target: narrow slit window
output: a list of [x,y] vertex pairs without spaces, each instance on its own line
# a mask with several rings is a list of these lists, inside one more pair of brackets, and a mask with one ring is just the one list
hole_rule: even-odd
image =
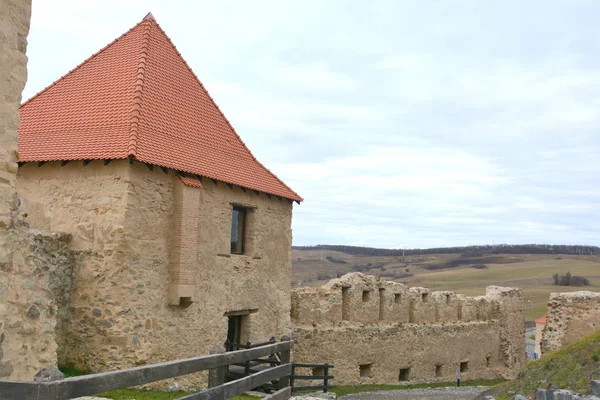
[[232,215],[231,232],[231,254],[243,254],[245,249],[245,233],[246,217],[247,209],[240,207],[233,207]]
[[394,302],[397,304],[401,302],[401,294],[397,293],[394,296]]
[[368,302],[370,299],[370,291],[366,290],[365,289],[362,293],[362,301],[364,302]]

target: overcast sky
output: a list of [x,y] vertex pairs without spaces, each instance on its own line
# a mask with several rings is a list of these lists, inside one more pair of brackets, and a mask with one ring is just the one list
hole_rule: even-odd
[[164,0],[34,0],[29,45],[29,78],[23,98],[29,98],[133,26],[150,10],[257,158],[306,199],[293,210],[294,245],[337,244],[415,248],[496,243],[600,244],[600,30],[597,25],[600,5],[596,0],[501,0],[402,0],[202,1]]

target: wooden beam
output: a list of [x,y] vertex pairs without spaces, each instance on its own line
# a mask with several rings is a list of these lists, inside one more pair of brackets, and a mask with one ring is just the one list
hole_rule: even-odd
[[290,199],[286,199],[288,200],[290,204],[293,204],[294,201]]
[[221,399],[226,399],[246,392],[267,383],[277,379],[282,380],[284,376],[289,376],[291,373],[292,365],[288,363],[277,367],[267,369],[249,376],[226,383],[223,385],[208,389],[192,395],[182,397],[178,400],[198,400]]
[[64,160],[62,161],[61,162],[61,167],[63,167],[69,163],[71,161],[69,160]]
[[20,167],[26,164],[26,162],[17,162],[18,166],[19,167]]
[[146,163],[145,164],[151,172],[152,171],[153,171],[154,166],[152,164]]
[[229,183],[226,183],[229,188],[233,190],[233,184]]
[[129,159],[129,164],[132,165],[134,161],[134,157],[132,156],[130,156]]
[[291,387],[288,387],[281,389],[263,398],[263,400],[285,400],[290,399],[291,395]]
[[38,167],[40,167],[46,163],[46,161],[42,161],[38,162]]
[[108,165],[112,160],[113,159],[105,159],[104,162],[104,166]]
[[272,195],[268,193],[266,193],[267,196],[270,200],[272,197]]
[[92,160],[88,159],[89,160],[83,160],[82,164],[83,166],[87,166]]
[[293,200],[299,205],[300,205],[300,201],[296,200]]
[[248,190],[244,187],[240,187],[240,188],[245,194],[247,191]]
[[[241,363],[273,354],[289,352],[292,346],[292,341],[287,341],[249,349],[173,361],[90,375],[81,376],[50,382],[34,382],[0,381],[0,399],[55,400],[66,400],[144,384],[210,369]],[[215,388],[220,393],[241,393],[265,383],[291,374],[291,364],[285,364]],[[184,397],[184,399],[208,399],[212,397],[206,391],[195,394],[202,397]],[[231,397],[235,394],[226,396]]]
[[168,168],[161,166],[160,165],[161,170],[166,174],[168,175]]
[[195,174],[194,176],[201,182],[202,182],[202,178],[204,178],[200,175]]
[[211,179],[216,186],[217,184],[218,181],[216,179],[212,179],[211,177]]
[[253,190],[256,195],[259,196],[260,196],[260,192],[256,190]]

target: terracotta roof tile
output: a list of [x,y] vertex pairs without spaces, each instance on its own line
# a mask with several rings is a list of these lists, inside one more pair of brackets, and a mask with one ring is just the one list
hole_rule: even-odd
[[535,320],[535,323],[538,324],[546,324],[547,318],[547,314],[544,314],[543,316]]
[[197,179],[189,177],[178,176],[182,183],[188,186],[194,187],[202,189],[204,188],[203,184]]
[[19,161],[43,161],[93,159],[116,159],[132,157],[140,161],[206,177],[298,201],[303,199],[255,159],[198,79],[152,16],[148,14],[139,24],[21,106],[21,124],[19,130]]

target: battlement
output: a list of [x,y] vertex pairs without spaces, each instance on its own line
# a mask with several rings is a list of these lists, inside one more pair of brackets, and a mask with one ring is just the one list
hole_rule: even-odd
[[423,324],[443,324],[494,320],[500,317],[500,303],[523,297],[519,289],[491,286],[487,288],[485,296],[470,297],[449,291],[434,291],[421,287],[409,287],[401,283],[382,280],[378,277],[357,272],[348,274],[333,280],[318,288],[297,288],[292,291],[292,320],[295,325],[326,325],[335,326],[341,324],[404,324],[408,323]]

